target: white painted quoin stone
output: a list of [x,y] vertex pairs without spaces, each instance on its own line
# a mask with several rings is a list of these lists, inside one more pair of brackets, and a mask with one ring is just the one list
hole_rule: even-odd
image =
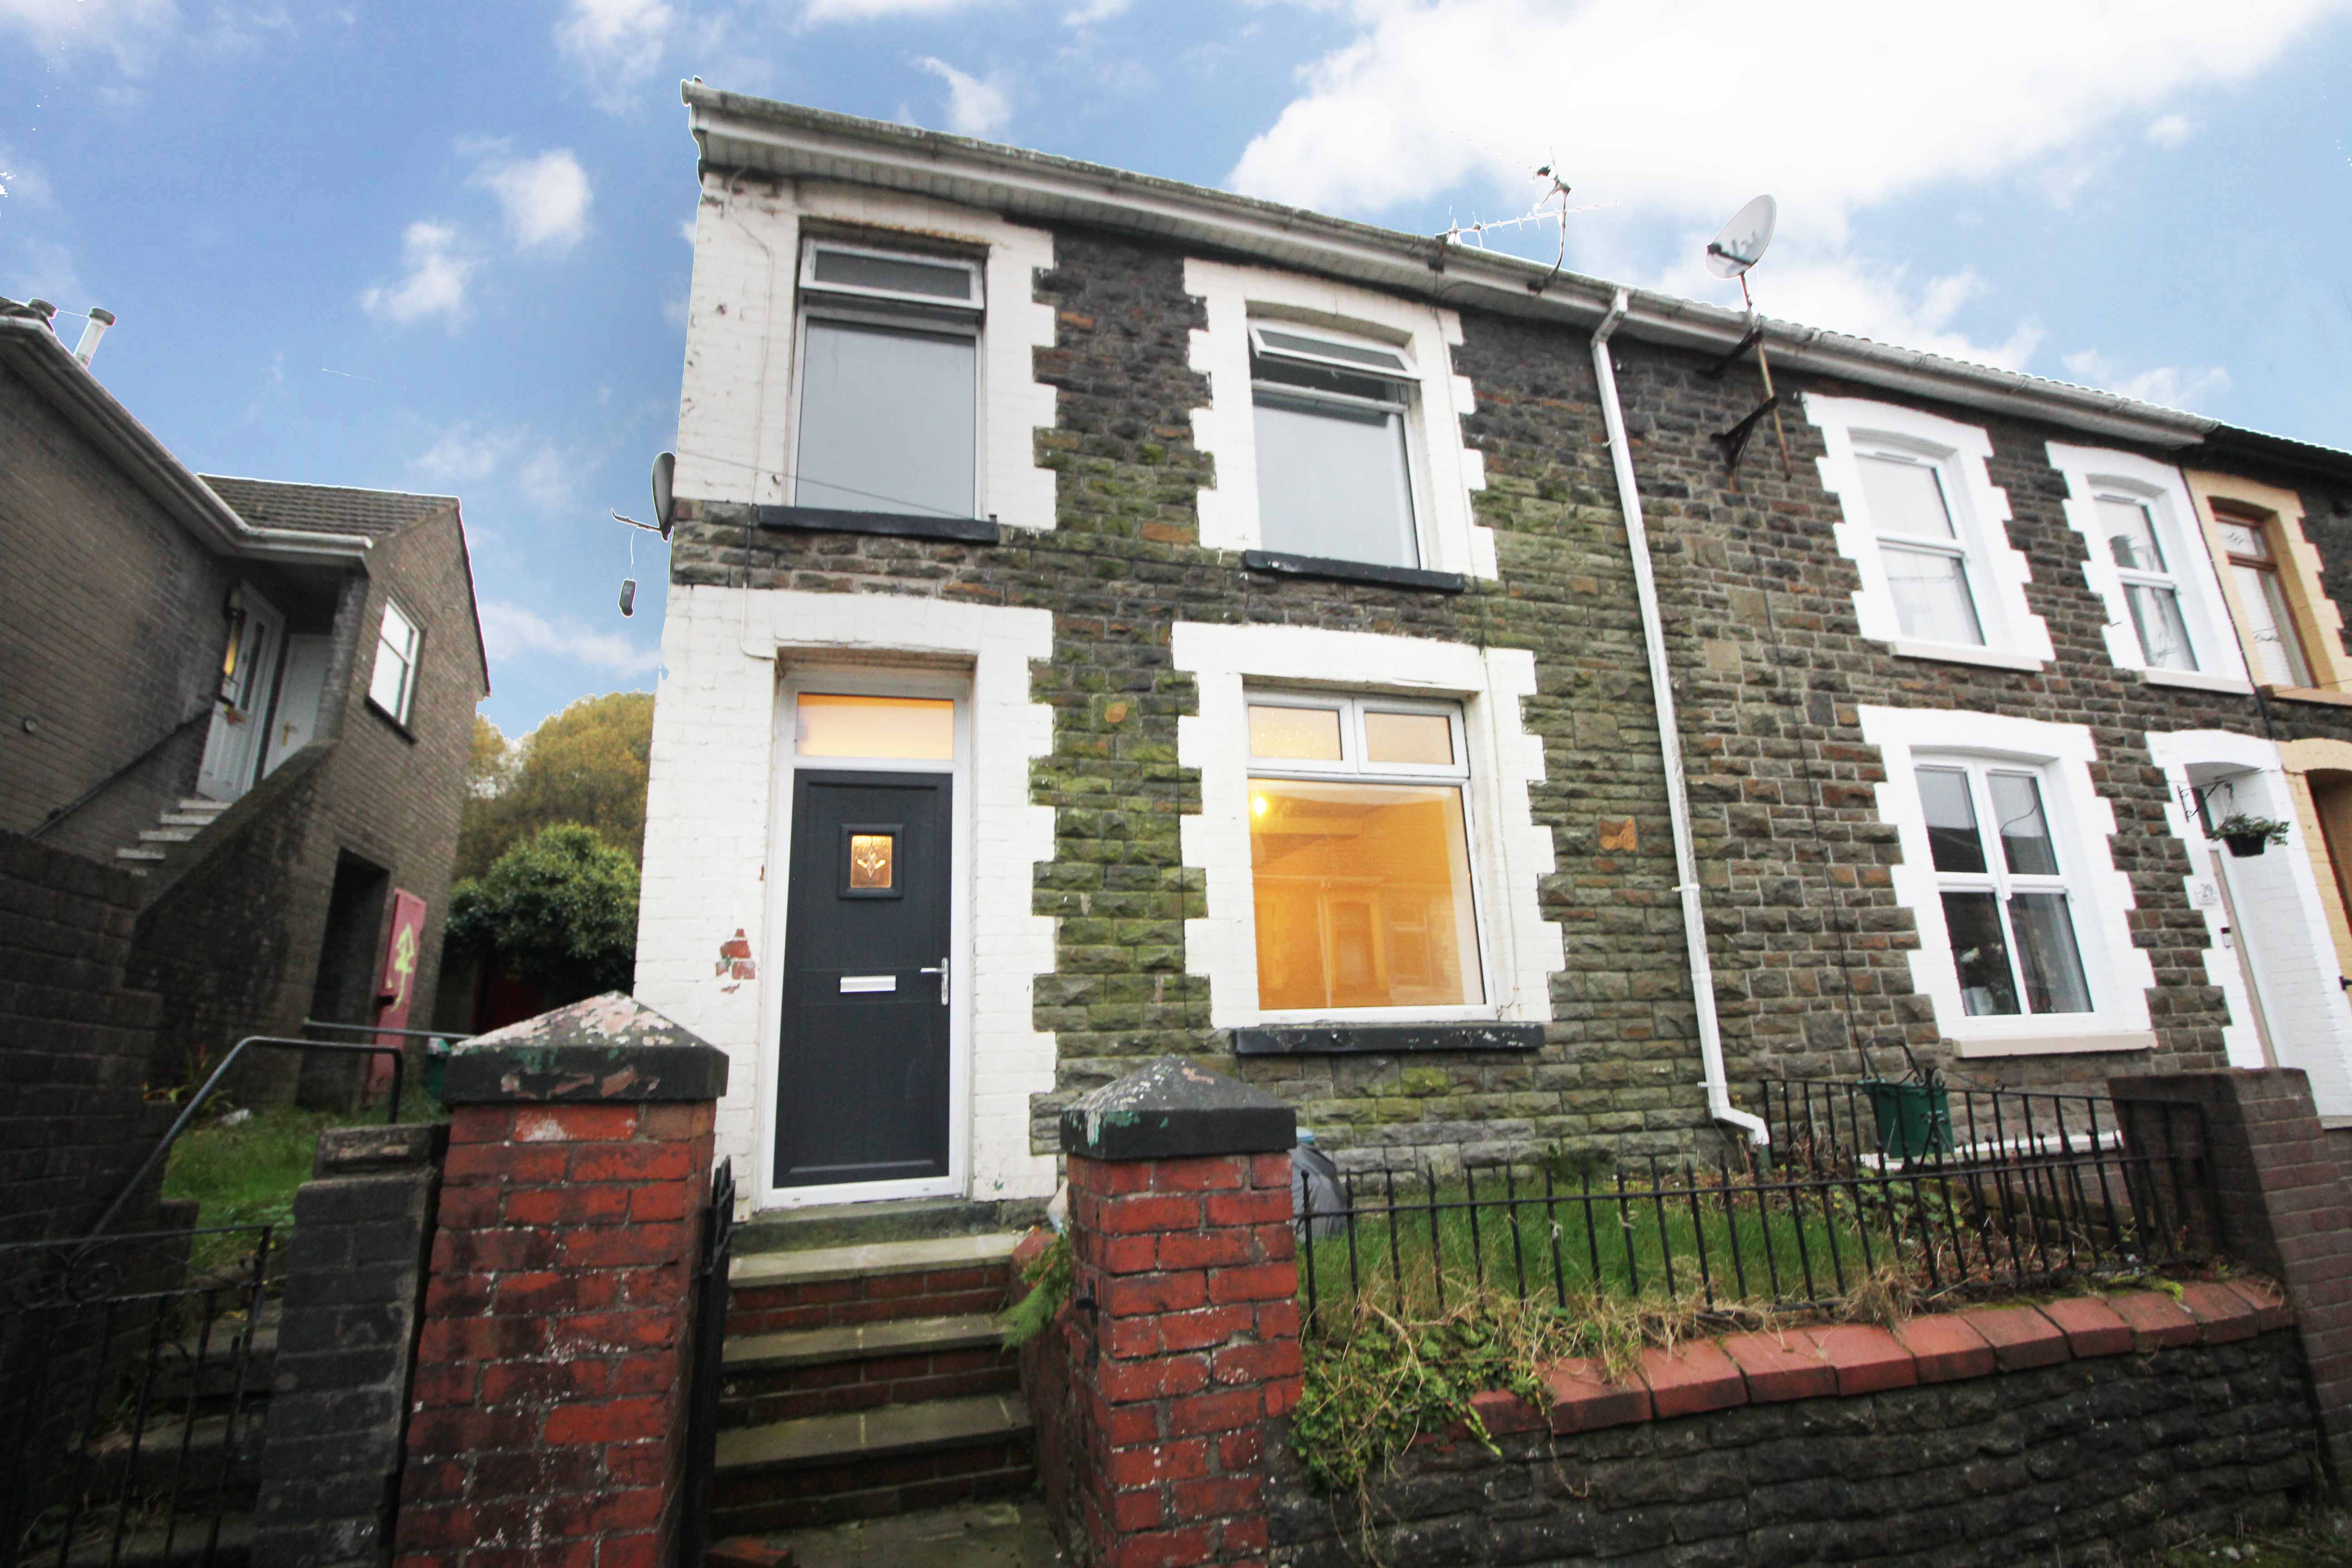
[[1030,762],[1052,750],[1051,709],[1030,700],[1030,661],[1051,656],[1050,614],[937,600],[675,585],[670,590],[652,746],[635,995],[730,1055],[734,1070],[718,1114],[717,1151],[755,1174],[743,1187],[745,1204],[785,1200],[767,1193],[782,972],[791,775],[779,692],[795,670],[854,659],[878,669],[897,661],[969,673],[967,747],[956,816],[969,894],[957,919],[954,1047],[958,1080],[951,1172],[975,1199],[1040,1197],[1055,1191],[1055,1160],[1030,1153],[1029,1098],[1055,1087],[1055,1037],[1034,1027],[1034,978],[1055,968],[1054,920],[1030,913],[1034,864],[1054,857],[1054,809],[1030,803]]
[[1200,711],[1179,721],[1179,761],[1201,771],[1202,812],[1179,819],[1183,861],[1205,871],[1208,915],[1186,921],[1187,969],[1211,980],[1211,1024],[1220,1028],[1260,1024],[1248,805],[1249,742],[1245,691],[1255,686],[1457,700],[1462,705],[1469,761],[1472,853],[1487,981],[1487,1000],[1475,1009],[1443,1009],[1444,1015],[1531,1022],[1551,1019],[1549,977],[1566,967],[1561,927],[1541,918],[1538,881],[1556,868],[1552,830],[1533,821],[1528,787],[1546,776],[1541,738],[1521,727],[1521,700],[1537,690],[1533,653],[1407,637],[1293,626],[1213,625],[1179,621],[1172,630],[1172,664],[1197,679]]

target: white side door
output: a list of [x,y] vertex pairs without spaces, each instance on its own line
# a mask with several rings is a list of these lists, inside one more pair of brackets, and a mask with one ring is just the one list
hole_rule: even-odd
[[198,794],[212,800],[235,801],[256,782],[283,644],[283,617],[249,585],[237,590],[242,616],[232,628],[233,651],[225,649],[219,696],[215,708],[197,784]]
[[265,778],[316,736],[331,644],[328,636],[297,634],[287,637],[283,670],[279,679],[277,708],[261,771]]

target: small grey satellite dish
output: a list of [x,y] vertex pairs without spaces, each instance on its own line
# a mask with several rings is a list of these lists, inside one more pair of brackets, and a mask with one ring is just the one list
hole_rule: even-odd
[[1774,235],[1777,219],[1777,203],[1770,195],[1761,195],[1748,202],[1733,216],[1706,249],[1706,266],[1715,276],[1725,279],[1740,278],[1760,259]]
[[665,451],[657,456],[652,466],[651,479],[655,517],[659,531],[666,540],[671,532],[674,521],[674,499],[673,485],[676,459],[674,453]]

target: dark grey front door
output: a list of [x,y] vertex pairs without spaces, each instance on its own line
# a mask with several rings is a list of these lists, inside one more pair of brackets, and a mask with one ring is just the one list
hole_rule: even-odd
[[950,1083],[950,777],[932,774],[799,771],[794,779],[774,1184],[781,1187],[934,1178],[949,1173]]

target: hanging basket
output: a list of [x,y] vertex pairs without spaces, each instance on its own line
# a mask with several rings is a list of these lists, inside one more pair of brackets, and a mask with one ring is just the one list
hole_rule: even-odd
[[1906,1080],[1864,1079],[1860,1083],[1873,1108],[1876,1126],[1877,1151],[1883,1159],[1910,1161],[1952,1152],[1954,1147],[1948,1091],[1943,1083]]
[[2270,841],[2270,835],[2266,832],[2226,835],[2223,841],[2233,858],[2257,857],[2264,853]]

